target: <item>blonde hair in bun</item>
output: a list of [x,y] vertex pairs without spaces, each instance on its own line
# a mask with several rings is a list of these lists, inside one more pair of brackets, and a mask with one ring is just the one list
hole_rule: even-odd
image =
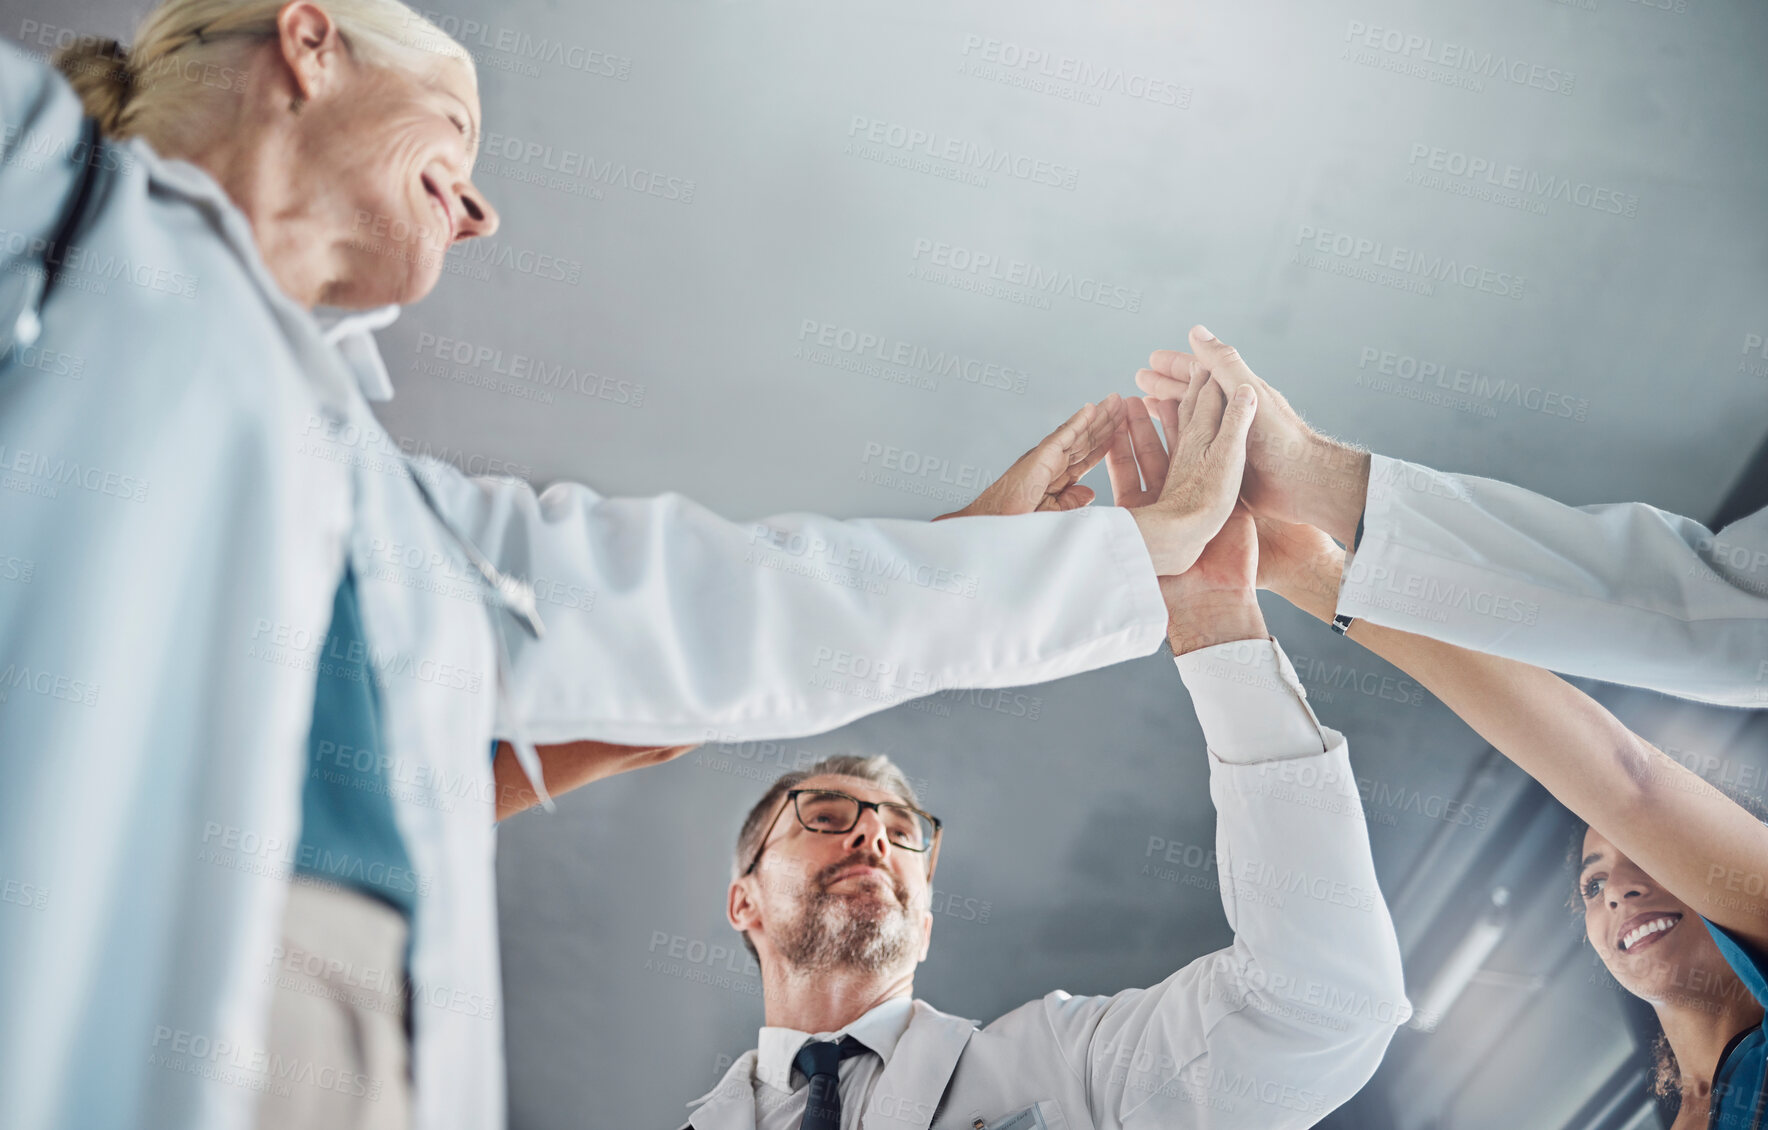
[[[114,40],[85,37],[58,52],[54,61],[79,96],[86,112],[111,137],[143,136],[165,153],[199,150],[226,119],[219,98],[244,93],[251,53],[278,36],[277,16],[288,0],[163,0],[143,19],[130,48]],[[368,65],[394,67],[424,77],[446,59],[473,67],[469,53],[429,20],[397,0],[323,0],[318,4],[331,18],[352,57]]]

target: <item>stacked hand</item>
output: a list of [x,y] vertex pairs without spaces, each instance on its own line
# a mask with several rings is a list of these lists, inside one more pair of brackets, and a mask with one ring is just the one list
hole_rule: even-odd
[[1328,438],[1310,427],[1280,393],[1254,374],[1234,348],[1218,340],[1200,325],[1190,332],[1191,353],[1164,349],[1151,354],[1150,367],[1137,372],[1136,382],[1143,391],[1155,397],[1180,400],[1199,382],[1217,384],[1226,392],[1248,387],[1256,391],[1261,407],[1249,437],[1242,499],[1257,517],[1288,523],[1316,525],[1347,545],[1352,541],[1367,491],[1369,454]]
[[[1256,411],[1256,395],[1250,391],[1231,398],[1212,382],[1197,382],[1193,394],[1182,401],[1183,418],[1174,415],[1174,458],[1168,461],[1163,450],[1159,465],[1147,470],[1145,489],[1137,479],[1134,497],[1119,503],[1131,508],[1158,575],[1177,575],[1189,569],[1234,509],[1246,456],[1246,437]],[[1160,446],[1140,400],[1126,402],[1115,394],[1097,406],[1088,405],[1025,455],[966,508],[940,518],[1027,513],[1036,510],[1065,510],[1088,504],[1095,494],[1076,480],[1113,451],[1113,489],[1118,490],[1120,451],[1131,433]]]
[[1265,636],[1265,626],[1254,596],[1255,588],[1270,588],[1329,619],[1343,553],[1323,529],[1349,544],[1367,489],[1368,455],[1314,432],[1281,395],[1252,372],[1236,351],[1197,326],[1190,335],[1193,352],[1157,351],[1136,380],[1150,398],[1125,401],[1115,394],[1096,405],[1088,404],[1028,452],[971,504],[942,518],[1071,509],[1089,504],[1095,493],[1078,479],[1105,459],[1116,504],[1130,509],[1147,545],[1169,608],[1169,638],[1177,654],[1219,642]]
[[1251,512],[1235,500],[1244,453],[1243,435],[1252,421],[1237,425],[1235,439],[1224,443],[1225,415],[1235,407],[1215,382],[1196,381],[1177,400],[1153,400],[1165,438],[1165,445],[1142,401],[1129,402],[1127,427],[1120,432],[1106,463],[1117,504],[1152,509],[1162,504],[1150,484],[1184,484],[1178,495],[1189,492],[1209,500],[1195,510],[1217,526],[1193,560],[1175,574],[1156,566],[1169,613],[1168,637],[1175,655],[1230,641],[1267,636],[1255,593],[1259,561],[1258,537]]

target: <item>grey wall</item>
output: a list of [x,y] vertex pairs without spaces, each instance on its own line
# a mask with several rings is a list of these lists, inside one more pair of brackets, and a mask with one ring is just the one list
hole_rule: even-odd
[[[1131,389],[1133,369],[1200,320],[1234,343],[1319,426],[1388,454],[1516,481],[1574,503],[1637,498],[1698,517],[1711,513],[1768,428],[1767,322],[1768,10],[1752,0],[1067,2],[480,3],[434,0],[479,57],[487,137],[479,180],[505,216],[494,242],[456,253],[438,291],[382,336],[400,394],[383,419],[409,445],[536,481],[575,477],[613,495],[680,490],[736,519],[801,508],[848,516],[929,516],[951,508],[1083,401]],[[673,1126],[760,1024],[758,987],[721,915],[727,855],[737,820],[771,775],[827,750],[884,750],[900,760],[948,822],[934,950],[916,988],[940,1007],[985,1019],[1054,988],[1100,993],[1154,981],[1229,937],[1211,873],[1145,875],[1149,842],[1212,843],[1204,748],[1170,661],[1155,658],[1004,696],[939,695],[810,741],[718,747],[564,798],[557,815],[513,821],[499,845],[512,1119],[517,1128]],[[1407,1034],[1341,1125],[1567,1125],[1594,1091],[1640,1059],[1622,1002],[1579,955],[1544,848],[1556,816],[1505,770],[1471,778],[1484,746],[1440,706],[1346,688],[1379,663],[1283,607],[1270,607],[1273,624],[1369,785],[1434,803],[1372,806],[1369,833],[1416,971],[1441,958],[1443,924],[1483,897],[1500,862],[1534,884],[1514,942],[1436,1035]],[[808,348],[806,323],[969,358],[1024,378],[1010,391]],[[34,22],[127,36],[140,4],[3,0],[15,38]],[[978,293],[975,274],[936,266],[939,244],[1073,278],[1072,291]],[[892,128],[1041,162],[1031,179],[934,160],[898,168]],[[441,337],[577,372],[573,389],[434,358]],[[991,42],[1108,76],[1105,91],[986,59]],[[1471,267],[1466,287],[1376,265],[1397,247]],[[1428,814],[1470,787],[1490,813],[1486,828],[1450,828]],[[1433,63],[1451,46],[1502,61],[1522,83]],[[887,447],[941,462],[960,486],[883,467]],[[1632,720],[1678,734],[1702,722],[1644,696]],[[1738,758],[1742,736],[1723,727],[1679,748]],[[1457,172],[1467,161],[1533,187],[1511,192]],[[634,190],[635,169],[662,175],[654,193]]]

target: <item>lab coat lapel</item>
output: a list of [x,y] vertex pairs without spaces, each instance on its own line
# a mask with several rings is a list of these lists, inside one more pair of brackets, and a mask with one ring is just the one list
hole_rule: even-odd
[[916,999],[911,1023],[898,1043],[888,1066],[879,1078],[861,1121],[861,1130],[926,1130],[930,1125],[960,1057],[976,1027],[973,1021],[943,1013],[922,1001]]
[[753,1069],[758,1053],[753,1049],[738,1057],[714,1090],[700,1097],[685,1130],[755,1130],[755,1110]]

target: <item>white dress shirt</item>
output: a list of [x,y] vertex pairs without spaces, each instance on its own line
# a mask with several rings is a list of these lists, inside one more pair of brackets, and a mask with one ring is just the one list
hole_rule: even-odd
[[1504,482],[1448,473],[1377,455],[1372,460],[1361,540],[1344,573],[1336,610],[1341,614],[1556,670],[1724,705],[1768,707],[1768,511],[1758,511],[1714,534],[1698,522],[1639,503],[1571,507]]
[[838,1031],[812,1034],[776,1027],[761,1028],[757,1048],[738,1058],[715,1090],[695,1101],[689,1125],[697,1130],[798,1130],[809,1084],[791,1063],[805,1041],[852,1036],[871,1049],[841,1062],[838,1077],[842,1130],[1107,1130],[1119,1127],[1209,1127],[1213,1130],[1276,1130],[1310,1126],[1354,1094],[1373,1073],[1396,1027],[1408,1018],[1397,939],[1375,878],[1363,812],[1342,736],[1317,723],[1291,665],[1273,640],[1249,640],[1198,650],[1175,661],[1193,699],[1208,747],[1223,907],[1237,936],[1230,947],[1195,959],[1155,987],[1080,998],[1056,990],[982,1027],[906,997],[884,1002]]
[[[870,1094],[910,1024],[913,1012],[913,1000],[906,995],[880,1003],[838,1032],[813,1034],[782,1027],[763,1027],[759,1034],[754,1075],[757,1125],[762,1127],[785,1126],[796,1130],[803,1117],[809,1090],[806,1077],[795,1069],[794,1060],[805,1044],[815,1039],[836,1042],[850,1035],[869,1050],[841,1060],[838,1070],[838,1089],[845,1103],[848,1094],[856,1096],[855,1102]],[[856,1124],[858,1115],[843,1115],[843,1127]]]

